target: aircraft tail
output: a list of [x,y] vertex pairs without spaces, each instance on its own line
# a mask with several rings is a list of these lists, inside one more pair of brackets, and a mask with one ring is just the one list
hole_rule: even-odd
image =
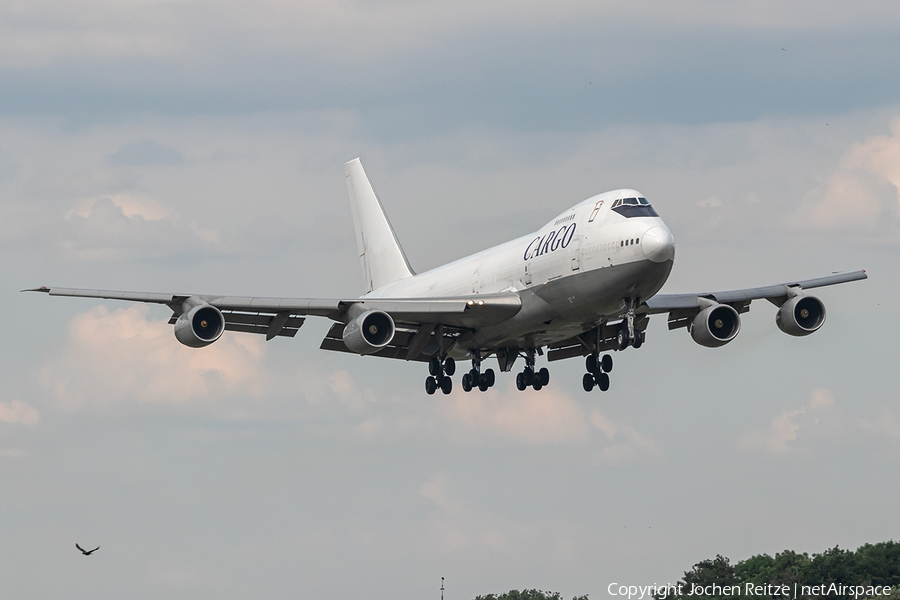
[[374,191],[358,158],[344,164],[358,249],[363,271],[367,293],[393,282],[414,275],[412,270],[380,201]]

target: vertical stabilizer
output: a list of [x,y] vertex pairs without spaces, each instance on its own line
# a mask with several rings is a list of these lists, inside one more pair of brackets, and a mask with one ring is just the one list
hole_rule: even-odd
[[414,275],[412,270],[383,208],[368,179],[358,158],[344,164],[358,249],[363,271],[367,293],[393,282]]

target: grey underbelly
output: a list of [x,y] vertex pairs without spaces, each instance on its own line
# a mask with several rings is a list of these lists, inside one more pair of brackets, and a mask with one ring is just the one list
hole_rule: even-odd
[[519,292],[522,299],[522,309],[516,316],[500,324],[484,327],[473,333],[464,335],[453,353],[462,356],[471,348],[538,347],[574,336],[595,327],[600,321],[618,319],[625,313],[619,302],[624,298],[640,298],[645,300],[658,292],[667,279],[673,265],[672,260],[657,264],[648,260],[629,263],[577,273],[528,288]]

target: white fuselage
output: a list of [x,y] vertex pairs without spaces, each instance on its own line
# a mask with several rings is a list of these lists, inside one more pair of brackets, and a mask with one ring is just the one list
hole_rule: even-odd
[[[440,297],[515,291],[522,297],[523,311],[508,322],[473,333],[466,342],[474,346],[505,340],[520,344],[550,343],[582,332],[603,321],[620,317],[624,312],[623,299],[647,299],[657,292],[667,279],[674,260],[674,239],[665,224],[638,191],[621,189],[594,196],[574,206],[533,233],[419,274],[390,283],[367,294],[366,298],[397,298]],[[633,203],[612,210],[619,200]]]

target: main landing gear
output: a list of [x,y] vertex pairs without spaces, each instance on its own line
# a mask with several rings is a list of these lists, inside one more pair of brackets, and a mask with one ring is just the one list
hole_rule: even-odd
[[544,386],[548,385],[550,377],[549,370],[545,367],[536,372],[535,369],[535,353],[534,349],[528,349],[526,356],[526,365],[523,371],[516,375],[516,386],[519,391],[524,391],[527,387],[531,386],[535,391],[539,391]]
[[462,375],[462,387],[465,392],[469,392],[476,388],[481,391],[484,392],[495,384],[495,373],[490,367],[481,373],[481,358],[477,354],[472,360],[472,369]]
[[425,383],[426,393],[430,395],[434,394],[439,387],[445,395],[452,391],[452,376],[455,372],[455,362],[453,358],[449,357],[442,361],[438,356],[433,356],[429,362],[429,370],[430,376],[426,378]]
[[583,377],[583,387],[586,392],[590,392],[595,385],[602,391],[608,391],[610,383],[609,373],[613,367],[612,355],[606,354],[601,357],[596,353],[587,356],[585,363],[587,372]]

